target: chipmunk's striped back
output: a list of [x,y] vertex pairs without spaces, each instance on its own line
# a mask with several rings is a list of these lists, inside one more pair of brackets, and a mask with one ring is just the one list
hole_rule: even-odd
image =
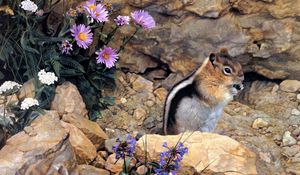
[[[221,54],[213,54],[203,62],[203,64],[199,68],[172,87],[167,96],[164,107],[163,122],[163,128],[164,134],[177,134],[186,130],[212,131],[226,104],[233,99],[233,95],[236,95],[237,91],[236,87],[242,87],[243,74],[241,74],[241,67],[239,63],[232,61],[227,55]],[[229,71],[233,71],[230,73],[222,71]],[[227,65],[222,65],[223,63]]]

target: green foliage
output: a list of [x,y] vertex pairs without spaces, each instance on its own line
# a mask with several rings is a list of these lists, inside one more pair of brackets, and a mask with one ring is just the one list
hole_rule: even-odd
[[[4,69],[13,77],[14,81],[23,82],[33,78],[38,82],[37,74],[42,69],[49,71],[54,72],[59,79],[59,83],[66,81],[70,81],[76,85],[80,92],[88,108],[90,119],[95,120],[100,114],[100,110],[114,103],[114,100],[108,97],[101,97],[101,90],[104,88],[115,88],[114,78],[115,68],[108,69],[103,65],[96,64],[95,54],[91,54],[89,49],[86,50],[76,47],[71,55],[61,54],[58,45],[63,41],[73,39],[70,35],[70,26],[77,22],[88,24],[88,20],[85,14],[79,15],[77,19],[65,16],[60,16],[55,23],[56,27],[50,22],[53,14],[52,10],[59,1],[49,1],[43,0],[35,1],[40,9],[44,9],[44,16],[38,16],[23,10],[19,5],[21,0],[8,0],[7,3],[14,12],[15,16],[10,16],[4,13],[0,13],[0,21],[6,21],[0,28],[0,60],[5,63]],[[48,108],[50,103],[54,96],[55,90],[55,86],[46,87],[42,86],[38,83],[36,83],[37,94],[36,97],[39,101],[42,108]],[[113,37],[118,27],[114,27],[112,32],[108,34],[100,33],[102,39],[96,43],[96,48],[101,48],[104,43],[108,43],[115,37]],[[103,28],[103,23],[91,25],[92,29]],[[4,74],[0,71],[0,79],[4,78]]]

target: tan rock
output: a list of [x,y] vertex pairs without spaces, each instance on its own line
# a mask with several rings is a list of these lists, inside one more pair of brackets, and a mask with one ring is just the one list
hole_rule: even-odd
[[73,149],[76,155],[77,162],[80,164],[89,163],[97,156],[96,148],[95,147],[89,139],[85,136],[83,132],[73,125],[62,121],[61,120],[61,124],[64,129],[70,134],[69,139]]
[[256,167],[256,155],[244,146],[238,142],[228,137],[210,133],[206,133],[194,132],[193,134],[189,133],[185,133],[182,137],[182,134],[173,136],[169,136],[151,135],[144,136],[137,142],[136,151],[136,155],[142,159],[145,155],[144,144],[147,137],[147,157],[149,161],[155,160],[159,160],[159,153],[166,150],[162,146],[163,142],[167,142],[169,146],[173,146],[177,143],[180,138],[185,141],[184,145],[188,147],[188,154],[185,155],[181,163],[182,169],[180,172],[183,174],[190,174],[199,173],[206,167],[213,172],[228,172],[225,174],[236,174],[231,172],[237,172],[252,175],[257,174]]
[[105,162],[106,162],[102,157],[102,156],[98,154],[96,158],[92,163],[92,165],[98,168],[104,168],[105,166]]
[[143,108],[137,108],[134,112],[133,116],[134,116],[135,119],[140,120],[145,119],[147,113],[146,112]]
[[148,169],[147,168],[146,166],[142,165],[138,167],[136,171],[139,175],[145,175],[146,174]]
[[79,165],[77,166],[77,170],[79,174],[80,175],[110,175],[110,172],[106,170],[102,169],[96,168],[90,165]]
[[255,119],[252,125],[252,128],[257,129],[265,127],[266,127],[270,124],[264,119],[262,118],[259,118]]
[[144,78],[140,76],[138,76],[132,83],[132,87],[134,90],[139,92],[144,91],[148,91],[152,92],[153,90],[153,83],[151,81],[147,80]]
[[300,88],[300,81],[296,80],[286,80],[280,83],[280,88],[282,91],[289,92],[297,92]]
[[116,154],[114,154],[116,153],[112,154],[108,157],[105,165],[105,169],[106,169],[112,172],[113,173],[118,173],[122,171],[123,169],[124,161],[121,159],[118,160],[115,158]]
[[193,3],[189,3],[185,8],[186,10],[194,13],[200,16],[210,17],[211,18],[215,18],[219,17],[222,11],[229,6],[229,3],[224,3],[224,1],[212,0],[204,0],[200,1],[193,1]]
[[57,110],[60,116],[62,116],[65,114],[72,113],[87,117],[88,112],[81,96],[76,86],[69,82],[66,82],[61,85],[57,87],[55,93],[56,93],[54,98],[51,104],[51,109],[53,110]]
[[6,144],[0,151],[0,163],[1,175],[10,175],[18,173],[21,174],[57,174],[59,170],[55,167],[61,167],[61,169],[67,172],[72,172],[75,166],[76,166],[75,155],[68,140],[68,135],[66,131],[61,127],[58,115],[58,113],[54,111],[47,111],[46,114],[35,119],[30,125],[31,129],[26,132],[22,131],[8,139]]
[[13,105],[17,105],[19,101],[19,100],[16,94],[12,94],[12,95],[6,97],[6,105],[8,106]]
[[96,122],[93,122],[84,117],[79,115],[80,114],[72,113],[71,114],[67,114],[63,115],[62,120],[68,123],[70,123],[77,127],[79,129],[86,135],[95,146],[97,148],[103,148],[104,146],[104,141],[109,138],[108,137],[106,134],[100,127]]
[[167,91],[165,88],[159,88],[155,90],[154,93],[159,99],[160,101],[164,101],[166,97],[168,92]]
[[22,100],[26,98],[34,98],[35,96],[35,89],[34,80],[32,79],[28,81],[23,84],[20,90],[19,90],[17,95],[19,100]]

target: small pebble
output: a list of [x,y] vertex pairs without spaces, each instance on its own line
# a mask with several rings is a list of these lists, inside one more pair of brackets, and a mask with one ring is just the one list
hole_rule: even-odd
[[295,145],[297,143],[296,139],[295,139],[292,137],[290,132],[288,131],[286,131],[283,136],[282,142],[283,146],[288,146]]
[[296,116],[300,115],[300,111],[297,109],[292,109],[292,110],[291,114],[294,115],[298,115]]

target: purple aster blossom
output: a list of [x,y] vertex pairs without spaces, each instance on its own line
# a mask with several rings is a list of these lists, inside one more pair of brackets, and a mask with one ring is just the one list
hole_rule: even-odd
[[97,4],[96,5],[95,0],[89,0],[91,1],[87,1],[85,5],[83,7],[85,10],[87,14],[92,20],[96,20],[98,22],[104,22],[108,21],[108,12],[105,7],[105,5],[101,3]]
[[131,13],[131,15],[135,23],[136,24],[142,26],[142,28],[146,29],[150,29],[155,27],[156,25],[156,24],[152,16],[147,12],[143,10],[138,10]]
[[69,55],[71,50],[72,52],[73,50],[73,45],[67,40],[66,40],[62,41],[62,42],[59,46],[59,48],[62,54],[68,54]]
[[119,158],[125,159],[125,155],[126,156],[132,157],[135,150],[136,141],[137,140],[130,135],[127,135],[126,140],[120,140],[119,138],[115,141],[117,141],[117,144],[113,146],[113,150],[116,154],[116,159],[121,159]]
[[130,17],[128,16],[120,16],[120,15],[114,19],[115,23],[119,26],[128,25],[130,20]]
[[103,49],[97,52],[96,51],[97,56],[96,61],[97,59],[97,64],[101,63],[105,64],[107,68],[109,68],[113,67],[118,58],[118,55],[116,50],[111,48],[112,47],[106,47],[106,45]]
[[82,24],[78,25],[73,25],[71,29],[72,36],[74,37],[78,46],[82,48],[87,49],[90,44],[92,43],[93,39],[93,33],[91,33],[91,30],[89,26],[86,26]]
[[103,4],[99,3],[96,7],[96,9],[91,13],[91,17],[97,21],[98,22],[104,22],[108,21],[108,12]]
[[156,173],[159,175],[167,175],[170,173],[174,175],[176,175],[177,171],[180,169],[180,165],[179,164],[181,161],[185,153],[186,154],[188,152],[188,148],[184,146],[181,142],[176,145],[176,147],[170,148],[168,147],[166,142],[164,142],[163,145],[164,148],[167,148],[167,151],[163,152],[160,153],[160,155],[159,168],[154,169],[155,173]]
[[83,7],[84,11],[85,9],[88,14],[89,14],[95,10],[96,9],[96,5],[95,0],[88,0],[90,1],[86,1],[84,6]]

